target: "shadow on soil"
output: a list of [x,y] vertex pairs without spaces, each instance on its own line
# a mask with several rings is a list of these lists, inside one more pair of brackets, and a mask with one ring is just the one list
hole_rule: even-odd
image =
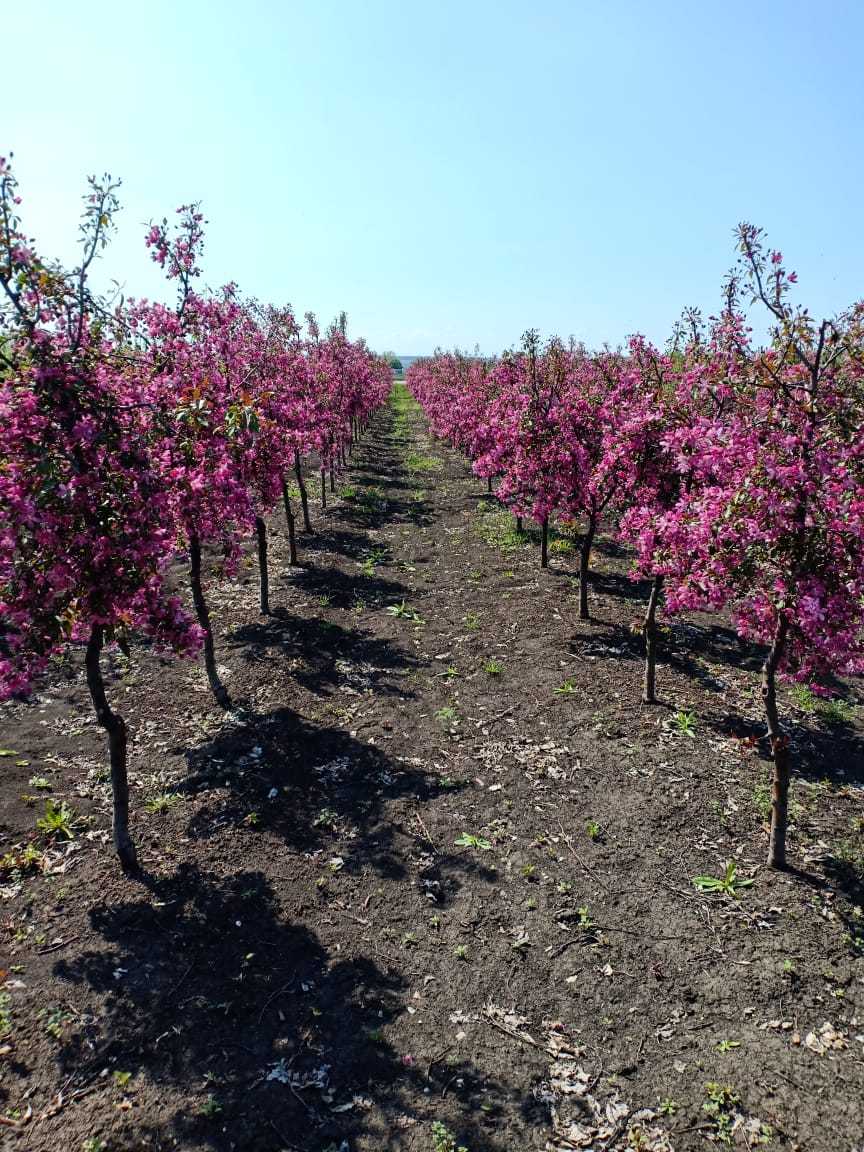
[[[98,942],[72,962],[58,961],[53,972],[58,981],[86,987],[104,999],[100,1017],[84,1017],[57,1054],[61,1070],[83,1086],[97,1081],[104,1068],[113,1068],[116,1099],[142,1103],[159,1118],[135,1130],[136,1139],[160,1148],[176,1143],[226,1152],[239,1148],[265,1152],[338,1148],[364,1133],[393,1148],[411,1145],[411,1122],[430,1123],[410,1102],[459,1079],[458,1093],[468,1101],[482,1088],[502,1091],[465,1060],[418,1067],[386,1042],[381,1031],[403,1011],[404,981],[365,955],[346,956],[326,950],[317,935],[288,916],[270,881],[259,871],[240,871],[224,876],[183,864],[170,875],[146,878],[141,896],[92,908],[89,919]],[[496,1150],[504,1147],[488,1134],[495,1128],[495,1113],[478,1110],[460,1123],[460,1136],[474,1150]],[[372,1094],[386,1130],[369,1131],[363,1099]],[[91,1138],[112,1135],[93,1129]]]

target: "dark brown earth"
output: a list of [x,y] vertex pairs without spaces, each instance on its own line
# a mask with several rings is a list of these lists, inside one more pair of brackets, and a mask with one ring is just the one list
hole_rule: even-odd
[[[251,557],[237,582],[210,583],[218,651],[237,710],[227,717],[211,700],[201,668],[137,650],[111,664],[110,695],[130,723],[133,818],[144,873],[124,878],[111,855],[104,743],[91,714],[79,658],[54,674],[33,703],[0,708],[2,758],[0,996],[0,1145],[17,1150],[427,1150],[482,1150],[703,1148],[707,1142],[825,1152],[864,1149],[864,754],[854,708],[813,709],[813,700],[783,691],[797,765],[788,874],[764,868],[767,770],[756,694],[759,654],[742,650],[722,620],[673,621],[658,678],[664,705],[640,708],[639,618],[645,590],[626,578],[627,559],[602,540],[595,564],[589,625],[576,621],[575,558],[566,535],[555,538],[551,571],[539,572],[536,547],[518,540],[460,458],[430,440],[418,409],[401,398],[374,420],[314,538],[302,538],[303,569],[290,571],[281,521],[272,523],[272,617],[260,617]],[[47,797],[65,800],[76,814],[71,843],[35,833]],[[734,897],[697,891],[693,877],[722,874],[728,859],[751,884]],[[28,841],[45,854],[30,866],[21,854]]]

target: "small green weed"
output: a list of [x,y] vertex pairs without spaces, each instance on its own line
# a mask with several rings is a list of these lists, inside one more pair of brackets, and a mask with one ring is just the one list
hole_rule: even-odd
[[571,694],[575,694],[577,690],[577,680],[568,677],[560,686],[555,689],[555,693],[564,695]]
[[212,1094],[208,1094],[207,1098],[201,1105],[199,1110],[201,1115],[208,1118],[214,1118],[223,1112],[223,1104]]
[[467,1147],[461,1145],[457,1146],[455,1138],[451,1132],[441,1122],[435,1121],[432,1125],[432,1142],[433,1152],[468,1152]]
[[716,1046],[716,1051],[719,1053],[727,1053],[741,1047],[741,1042],[736,1040],[726,1039],[722,1039]]
[[726,862],[724,874],[721,878],[704,875],[697,876],[692,879],[693,886],[703,892],[711,894],[723,894],[737,899],[739,892],[753,885],[754,881],[748,878],[737,878],[737,864],[731,860]]
[[696,733],[696,715],[692,712],[679,710],[674,713],[671,719],[672,725],[679,734],[690,738],[694,738]]
[[490,659],[484,666],[484,671],[487,675],[495,677],[501,675],[503,671],[503,667],[501,663],[494,659]]
[[48,838],[64,837],[69,840],[74,839],[73,827],[76,817],[74,810],[63,801],[59,802],[52,799],[47,799],[45,805],[44,815],[36,820],[37,829]]
[[419,623],[423,623],[422,619],[415,609],[409,606],[402,600],[399,604],[391,605],[384,610],[392,616],[399,619],[405,619]]
[[462,846],[487,851],[492,850],[492,845],[490,841],[480,836],[463,832],[455,842],[456,846]]
[[731,1085],[722,1085],[716,1082],[710,1082],[705,1085],[706,1100],[703,1104],[703,1111],[708,1115],[713,1126],[713,1133],[716,1139],[724,1144],[731,1145],[733,1141],[733,1134],[732,1130],[737,1107],[740,1103],[740,1098]]
[[179,798],[176,794],[164,792],[153,796],[145,802],[145,809],[148,813],[153,814],[160,815],[164,814],[177,804]]

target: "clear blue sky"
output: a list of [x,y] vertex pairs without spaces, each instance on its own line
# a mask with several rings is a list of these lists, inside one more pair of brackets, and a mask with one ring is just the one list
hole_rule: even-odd
[[661,341],[684,304],[714,308],[723,274],[733,260],[731,230],[742,217],[763,225],[799,273],[801,291],[815,311],[834,312],[864,293],[862,217],[864,178],[864,2],[648,0],[433,0],[137,0],[23,0],[3,6],[3,107],[0,152],[15,151],[29,229],[46,252],[68,256],[84,174],[106,169],[124,178],[121,228],[103,272],[122,278],[130,295],[159,290],[141,242],[143,222],[199,198],[210,222],[206,266],[208,283],[236,279],[246,292],[331,318],[341,307],[373,347],[417,354],[456,344],[492,352],[513,344],[528,326],[601,344],[640,330]]

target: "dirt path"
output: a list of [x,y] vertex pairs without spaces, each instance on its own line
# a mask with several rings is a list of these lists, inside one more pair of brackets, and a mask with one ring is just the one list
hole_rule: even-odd
[[[3,781],[0,828],[7,850],[29,838],[46,796],[63,797],[81,817],[72,842],[46,851],[43,874],[5,870],[0,965],[9,975],[0,997],[0,1112],[20,1125],[0,1127],[2,1147],[117,1152],[142,1148],[449,1152],[439,1122],[472,1152],[524,1149],[693,1149],[713,1140],[824,1152],[854,1152],[864,1133],[864,921],[854,910],[864,897],[864,773],[858,728],[798,710],[793,734],[804,772],[795,785],[793,849],[802,874],[775,876],[762,869],[765,766],[755,750],[754,670],[716,620],[677,623],[667,637],[659,691],[673,706],[639,709],[639,646],[631,628],[641,601],[613,544],[600,541],[590,624],[578,626],[568,538],[555,537],[549,573],[462,462],[431,440],[419,410],[401,393],[371,426],[313,539],[301,537],[302,570],[290,571],[280,522],[272,523],[271,617],[259,617],[252,559],[236,581],[211,587],[220,663],[238,709],[227,719],[211,701],[201,669],[145,654],[115,663],[111,691],[132,727],[133,821],[146,874],[137,881],[120,876],[108,851],[104,755],[78,665],[59,673],[35,704],[0,708]],[[736,898],[700,895],[691,878],[722,873],[727,858],[753,883]]]

